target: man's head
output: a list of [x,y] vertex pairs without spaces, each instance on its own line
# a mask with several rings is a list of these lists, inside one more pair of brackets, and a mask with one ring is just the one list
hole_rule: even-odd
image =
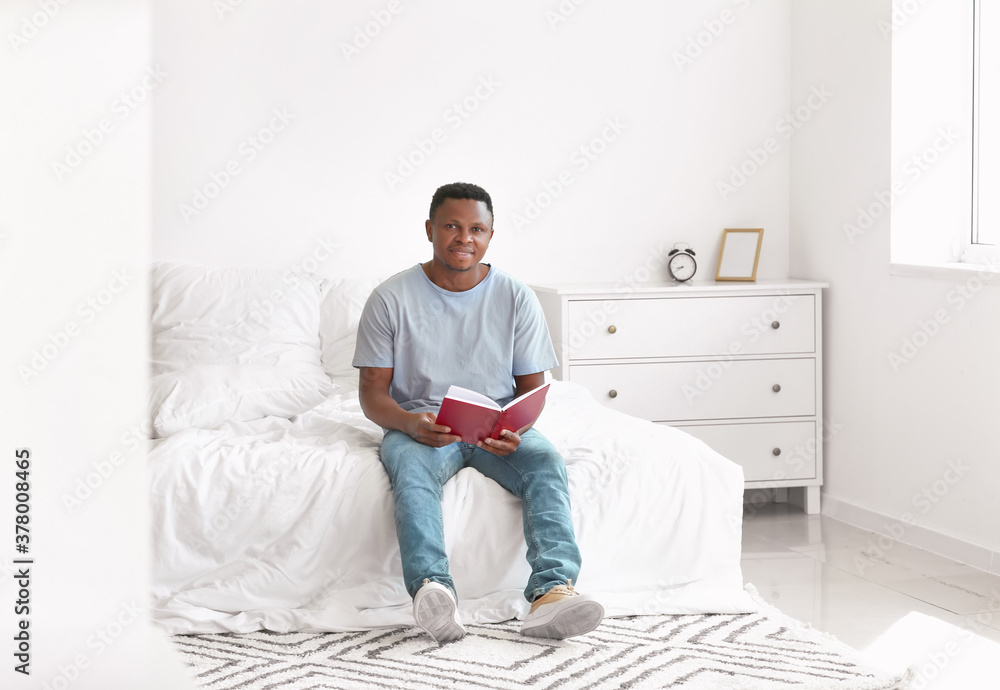
[[470,183],[456,182],[441,186],[435,192],[432,198],[428,219],[433,222],[438,207],[447,199],[470,199],[483,202],[490,214],[491,223],[493,216],[493,209],[491,197],[482,187]]
[[492,202],[488,193],[480,187],[466,183],[453,183],[439,188],[434,194],[430,209],[430,217],[425,223],[427,238],[434,246],[434,258],[431,265],[438,275],[465,273],[478,266],[486,252],[493,233],[493,217]]

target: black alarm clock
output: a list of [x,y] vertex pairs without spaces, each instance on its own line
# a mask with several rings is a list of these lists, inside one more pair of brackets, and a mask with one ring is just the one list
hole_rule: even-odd
[[697,268],[694,250],[688,245],[684,243],[676,243],[674,247],[668,254],[667,269],[672,279],[678,282],[685,282],[691,280],[695,275]]

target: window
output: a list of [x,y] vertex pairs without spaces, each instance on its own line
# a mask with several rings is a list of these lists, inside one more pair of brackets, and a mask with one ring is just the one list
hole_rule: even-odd
[[975,6],[974,66],[973,147],[973,178],[972,245],[1000,245],[1000,42],[986,38],[1000,36],[1000,0],[974,0]]
[[893,3],[893,21],[891,33],[892,67],[890,260],[892,274],[954,277],[954,270],[1000,270],[1000,40],[1000,0],[969,0],[935,3],[898,0]]
[[[955,265],[962,260],[972,240],[973,194],[973,132],[974,0],[930,3],[893,2],[894,15],[906,16],[906,21],[894,22],[891,34],[892,67],[890,252],[892,265],[918,267]],[[905,15],[905,7],[917,8],[909,15]]]

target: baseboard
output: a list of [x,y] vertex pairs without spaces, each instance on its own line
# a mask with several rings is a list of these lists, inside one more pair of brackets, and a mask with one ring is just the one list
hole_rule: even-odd
[[1000,552],[912,523],[906,523],[893,516],[887,515],[835,498],[824,493],[822,499],[822,515],[896,540],[971,566],[990,573],[1000,575]]

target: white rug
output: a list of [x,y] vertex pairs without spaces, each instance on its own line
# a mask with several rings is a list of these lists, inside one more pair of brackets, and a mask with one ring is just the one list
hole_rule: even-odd
[[608,619],[593,633],[561,642],[521,637],[519,621],[469,626],[465,639],[440,647],[417,628],[381,629],[349,633],[271,633],[176,636],[172,639],[203,688],[223,690],[391,688],[396,689],[454,688],[483,689],[674,688],[724,690],[772,690],[778,688],[821,690],[886,690],[903,687],[902,678],[885,674],[864,664],[859,653],[826,634],[816,631],[762,603],[760,613],[633,617]]

